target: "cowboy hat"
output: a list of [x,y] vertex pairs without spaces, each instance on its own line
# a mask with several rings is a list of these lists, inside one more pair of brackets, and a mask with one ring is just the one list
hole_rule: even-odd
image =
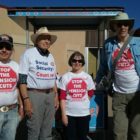
[[52,35],[48,30],[47,27],[40,27],[42,28],[38,29],[36,33],[31,35],[31,39],[34,44],[36,44],[36,39],[41,35],[50,35],[51,37],[50,43],[51,45],[56,41],[57,37],[56,35]]
[[133,28],[134,23],[134,19],[129,19],[128,14],[123,12],[119,12],[117,16],[116,16],[112,19],[110,21],[110,29],[114,32],[115,32],[114,25],[118,23],[124,23],[128,24],[129,28],[129,30]]

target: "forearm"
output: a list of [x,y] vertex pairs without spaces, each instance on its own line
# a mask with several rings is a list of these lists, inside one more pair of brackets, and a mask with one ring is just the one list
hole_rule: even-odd
[[21,98],[21,95],[18,88],[18,112],[21,118],[21,120],[24,116],[24,111],[23,102]]
[[53,89],[56,96],[57,94],[58,96],[58,91],[56,81]]
[[27,85],[25,84],[20,84],[20,89],[21,93],[20,91],[23,101],[24,105],[25,116],[26,115],[29,117],[31,117],[33,112],[32,104],[29,98],[27,91]]
[[100,60],[100,64],[96,75],[95,82],[98,84],[104,75],[106,75],[108,70],[107,59],[106,53],[105,52],[105,48],[103,48],[103,50],[101,52]]
[[23,100],[27,98],[28,98],[27,87],[27,85],[25,84],[20,84],[19,88],[20,87],[21,98],[22,96]]
[[18,91],[18,104],[20,108],[23,108],[23,104],[20,93]]
[[61,100],[60,103],[61,111],[62,115],[66,115],[66,101],[65,100]]

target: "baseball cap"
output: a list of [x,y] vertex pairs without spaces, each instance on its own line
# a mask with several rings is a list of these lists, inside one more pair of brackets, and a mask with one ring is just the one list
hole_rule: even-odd
[[6,34],[2,34],[1,36],[0,34],[0,46],[2,44],[6,44],[12,47],[13,47],[13,38],[10,36]]

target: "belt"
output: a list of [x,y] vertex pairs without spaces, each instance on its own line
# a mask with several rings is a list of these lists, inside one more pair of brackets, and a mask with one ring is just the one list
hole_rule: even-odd
[[26,90],[32,91],[36,91],[40,93],[40,92],[47,93],[47,94],[53,91],[53,88],[45,89],[37,89],[33,88],[29,88]]
[[0,107],[0,112],[8,112],[8,111],[13,109],[17,107],[18,104],[16,103],[17,104],[8,105],[4,105]]

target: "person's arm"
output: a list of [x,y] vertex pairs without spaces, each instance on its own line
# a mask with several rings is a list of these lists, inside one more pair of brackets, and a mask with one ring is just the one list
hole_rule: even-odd
[[17,87],[18,97],[18,111],[21,118],[21,120],[24,116],[24,113],[23,104],[20,93],[18,88]]
[[65,107],[66,109],[66,100],[61,100],[60,103],[61,111],[62,117],[62,121],[65,126],[69,125],[68,124],[68,116],[67,118]]
[[94,90],[92,89],[90,90],[88,90],[88,95],[89,101],[91,99],[94,94]]
[[27,93],[27,85],[25,84],[20,84],[20,91],[23,101],[24,108],[25,114],[26,115],[29,117],[31,117],[33,112],[32,105],[29,97]]
[[23,74],[19,74],[19,84],[20,92],[23,102],[25,114],[26,115],[29,117],[31,117],[31,116],[33,112],[32,105],[29,97],[27,91],[27,75]]
[[66,91],[62,90],[60,90],[60,104],[62,117],[62,121],[65,126],[69,125],[68,124],[68,118],[66,114]]
[[107,58],[105,48],[105,43],[104,46],[101,51],[100,56],[100,61],[98,70],[96,76],[95,81],[95,85],[99,83],[101,81],[102,77],[106,75],[108,70],[107,62]]
[[56,82],[55,83],[54,90],[55,98],[54,100],[55,106],[56,111],[59,107],[59,102],[58,91]]

